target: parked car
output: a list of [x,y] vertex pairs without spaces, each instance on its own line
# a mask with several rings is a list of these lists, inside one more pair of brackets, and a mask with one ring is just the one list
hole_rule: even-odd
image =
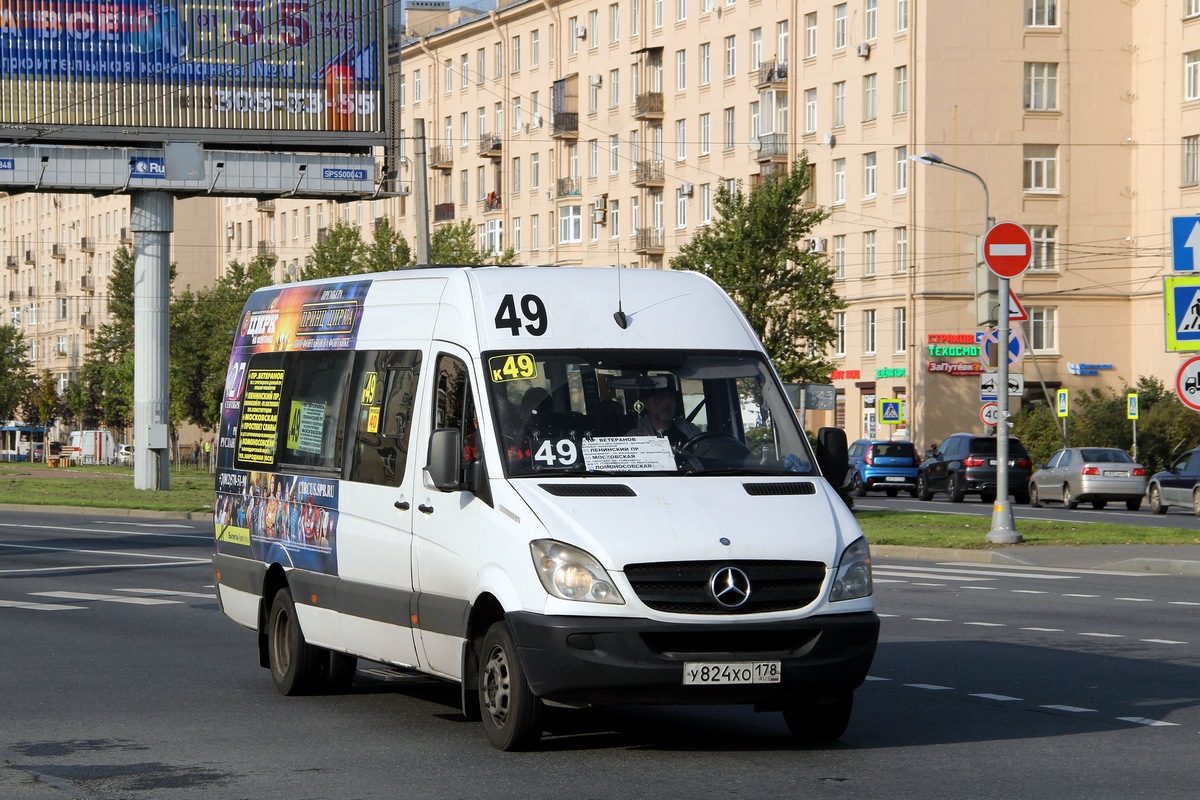
[[120,465],[128,466],[132,464],[134,454],[133,445],[129,444],[121,444],[118,448],[117,458]]
[[1072,447],[1059,450],[1030,479],[1029,489],[1030,505],[1040,507],[1049,500],[1060,500],[1068,509],[1074,509],[1082,502],[1090,502],[1094,509],[1103,509],[1109,501],[1124,501],[1129,510],[1135,511],[1140,508],[1147,489],[1147,471],[1124,451],[1117,448]]
[[[956,432],[927,453],[927,457],[919,466],[917,480],[917,496],[923,500],[931,499],[935,493],[945,492],[951,502],[961,502],[967,493],[978,494],[983,503],[994,503],[997,490],[997,437]],[[1010,436],[1008,442],[1008,489],[1016,503],[1029,502],[1028,490],[1033,466],[1025,448],[1017,438]]]
[[[39,462],[43,462],[47,459],[44,458],[45,449],[43,443],[39,442],[34,444],[34,461]],[[60,457],[62,449],[62,445],[58,442],[49,442],[49,458],[56,458]]]
[[861,439],[852,443],[849,449],[849,458],[851,470],[851,490],[855,496],[863,497],[871,490],[883,489],[889,497],[896,497],[902,488],[916,497],[916,483],[919,459],[914,445],[910,441]]
[[1194,514],[1200,518],[1200,447],[1183,454],[1168,470],[1154,474],[1150,479],[1147,492],[1151,510],[1157,514],[1165,513],[1170,506],[1191,507]]

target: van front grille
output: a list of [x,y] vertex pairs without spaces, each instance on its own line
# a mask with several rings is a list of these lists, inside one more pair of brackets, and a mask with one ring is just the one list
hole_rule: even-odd
[[[625,574],[638,598],[650,608],[663,612],[712,615],[738,615],[799,609],[811,604],[818,596],[826,574],[826,565],[820,562],[751,560],[747,561],[720,561],[674,562],[626,565]],[[712,593],[711,583],[714,575],[726,567],[734,567],[744,572],[749,581],[749,596],[744,604],[736,608],[729,608],[719,603]]]

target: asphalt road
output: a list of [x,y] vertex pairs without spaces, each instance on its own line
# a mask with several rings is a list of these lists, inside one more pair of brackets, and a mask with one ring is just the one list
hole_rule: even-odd
[[609,798],[778,797],[1179,798],[1195,796],[1194,764],[1200,733],[1200,581],[1167,575],[876,558],[876,594],[884,632],[870,679],[857,693],[854,719],[841,743],[810,749],[795,745],[778,715],[718,707],[640,707],[580,712],[551,708],[542,751],[509,755],[490,749],[480,728],[458,715],[457,687],[363,662],[353,691],[343,696],[284,698],[257,664],[253,635],[221,616],[213,595],[208,527],[201,522],[115,519],[75,515],[3,513],[0,517],[0,799],[121,798],[188,800],[195,798]]

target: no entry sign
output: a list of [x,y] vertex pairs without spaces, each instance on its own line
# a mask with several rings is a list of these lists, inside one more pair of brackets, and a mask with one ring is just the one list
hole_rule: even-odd
[[1022,273],[1028,266],[1032,258],[1032,244],[1029,234],[1021,225],[1011,222],[1000,222],[989,229],[984,239],[984,259],[990,270],[1001,278],[1012,278]]

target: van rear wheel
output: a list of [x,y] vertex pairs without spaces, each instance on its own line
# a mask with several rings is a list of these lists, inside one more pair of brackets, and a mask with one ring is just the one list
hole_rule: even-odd
[[819,703],[807,700],[792,701],[784,708],[783,715],[789,731],[800,741],[809,744],[820,744],[834,741],[841,737],[848,725],[853,705],[853,692],[848,692],[829,702]]
[[305,694],[311,691],[319,678],[322,650],[306,642],[297,619],[295,605],[289,590],[285,588],[278,591],[274,598],[268,618],[268,655],[273,682],[280,693],[286,696]]
[[542,733],[542,702],[530,689],[520,661],[515,642],[506,623],[498,622],[492,625],[485,635],[479,663],[478,687],[482,726],[491,744],[501,751],[517,751],[532,748],[539,740]]

